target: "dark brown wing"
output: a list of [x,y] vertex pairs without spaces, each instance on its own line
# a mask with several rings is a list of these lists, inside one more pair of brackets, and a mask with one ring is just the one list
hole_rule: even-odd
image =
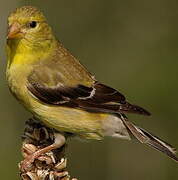
[[97,82],[92,86],[94,87],[88,87],[80,84],[75,87],[69,87],[57,86],[48,88],[47,86],[32,82],[28,84],[28,88],[30,92],[40,100],[46,103],[56,105],[70,106],[78,108],[81,108],[90,111],[100,112],[117,113],[124,112],[141,114],[146,115],[150,115],[150,113],[144,109],[138,106],[128,103],[123,95],[114,89],[107,86],[98,82]]

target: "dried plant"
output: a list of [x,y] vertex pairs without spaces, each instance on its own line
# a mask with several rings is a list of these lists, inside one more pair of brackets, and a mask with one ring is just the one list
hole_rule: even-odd
[[[33,162],[28,170],[29,171],[24,171],[23,167],[22,166],[23,161],[19,164],[20,174],[22,180],[70,180],[70,176],[67,170],[67,160],[65,156],[65,150],[67,145],[65,144],[60,148],[56,149],[46,153],[40,156]],[[24,159],[38,150],[50,145],[54,143],[54,130],[47,127],[40,122],[33,119],[29,119],[26,123],[23,137],[22,152]],[[67,138],[68,136],[66,133],[65,137]],[[75,178],[71,180],[77,180]]]

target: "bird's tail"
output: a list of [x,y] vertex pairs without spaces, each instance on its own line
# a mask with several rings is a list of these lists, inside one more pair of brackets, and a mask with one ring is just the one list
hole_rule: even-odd
[[135,138],[140,142],[152,147],[153,148],[161,152],[162,152],[177,162],[178,162],[178,157],[176,155],[176,149],[169,144],[165,142],[159,138],[144,130],[143,129],[136,126],[132,123],[127,120],[127,118],[123,117],[122,118],[123,122],[128,129]]

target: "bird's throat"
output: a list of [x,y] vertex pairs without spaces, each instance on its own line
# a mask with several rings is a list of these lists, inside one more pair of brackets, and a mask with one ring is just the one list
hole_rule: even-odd
[[21,39],[9,39],[11,40],[7,40],[7,49],[8,63],[8,67],[9,67],[13,64],[32,64],[36,62],[37,61],[45,59],[50,55],[51,55],[52,51],[55,49],[56,43],[55,41],[43,41],[43,43],[33,44],[34,43],[27,41],[29,40]]

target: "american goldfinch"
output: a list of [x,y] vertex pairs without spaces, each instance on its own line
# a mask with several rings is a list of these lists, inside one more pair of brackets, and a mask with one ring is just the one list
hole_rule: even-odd
[[[7,51],[8,61],[6,74],[10,90],[17,99],[26,109],[32,113],[36,120],[40,120],[49,127],[53,128],[59,132],[70,133],[85,139],[91,139],[102,140],[105,136],[109,136],[129,140],[134,138],[141,142],[146,144],[166,154],[177,162],[178,160],[175,153],[175,149],[168,144],[157,137],[136,126],[128,120],[124,113],[135,113],[145,115],[151,115],[148,111],[136,105],[130,104],[121,93],[114,89],[97,81],[93,75],[87,71],[87,69],[67,50],[63,46],[55,37],[42,12],[35,7],[25,6],[15,10],[8,18]],[[54,144],[37,152],[26,161],[26,163],[32,159],[31,162],[42,153],[46,152],[57,147]],[[61,146],[66,140],[58,135],[58,139],[55,143]]]

